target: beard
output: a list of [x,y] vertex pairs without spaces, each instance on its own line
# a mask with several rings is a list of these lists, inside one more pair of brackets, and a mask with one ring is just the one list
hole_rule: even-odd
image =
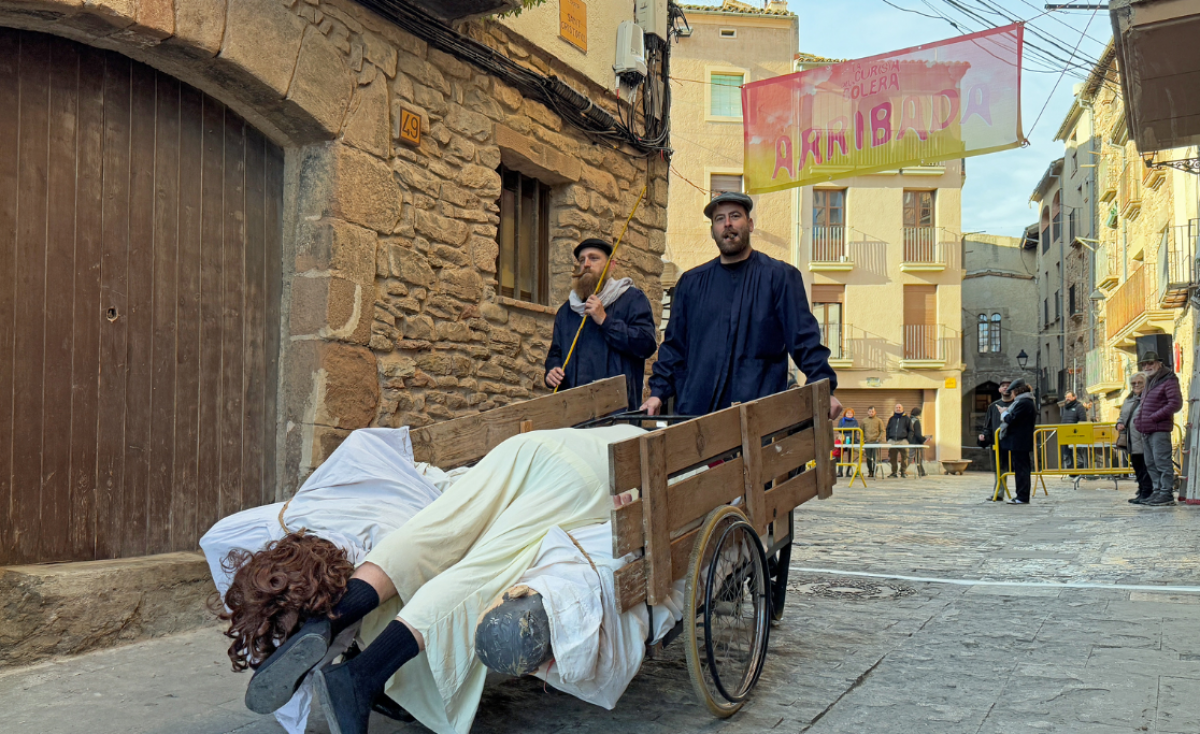
[[586,270],[575,277],[574,291],[581,301],[585,301],[591,296],[595,294],[600,275]]
[[732,228],[727,228],[718,234],[714,231],[714,238],[721,254],[727,257],[732,257],[742,254],[750,245],[750,232],[746,230],[739,230]]

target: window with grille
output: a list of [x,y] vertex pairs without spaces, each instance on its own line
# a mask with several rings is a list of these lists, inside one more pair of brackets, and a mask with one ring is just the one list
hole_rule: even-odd
[[988,353],[990,344],[989,327],[989,322],[986,314],[980,314],[978,321],[978,353],[983,354]]
[[548,306],[549,187],[533,178],[501,166],[502,186],[498,235],[497,276],[499,295]]
[[1002,329],[1002,318],[1000,313],[994,313],[991,317],[990,342],[990,351],[994,354],[1000,353],[1002,345],[1002,339],[1001,335]]
[[715,197],[723,193],[743,193],[743,176],[739,174],[712,174],[710,177],[710,199]]
[[718,117],[742,117],[741,96],[741,86],[744,80],[744,74],[720,73],[712,73],[710,79],[710,115]]

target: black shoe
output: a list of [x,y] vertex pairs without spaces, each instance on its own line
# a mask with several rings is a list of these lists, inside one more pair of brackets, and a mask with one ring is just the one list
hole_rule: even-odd
[[280,647],[259,665],[248,685],[245,700],[246,707],[257,714],[269,714],[279,709],[291,699],[306,674],[325,657],[332,639],[331,622],[327,617],[307,622]]
[[1014,505],[1028,505],[1029,503],[1016,498],[1013,498],[1006,503]]
[[348,662],[319,669],[313,676],[314,689],[331,734],[367,734],[372,702],[370,695],[358,690],[347,667]]
[[1140,505],[1145,503],[1145,501],[1150,497],[1148,495],[1137,494],[1132,498],[1127,501],[1131,504]]
[[900,478],[907,478],[907,474],[903,472],[900,474]]
[[1149,507],[1172,506],[1177,504],[1170,492],[1156,492],[1148,498],[1142,504]]
[[897,478],[897,474],[893,473],[888,475],[888,478]]
[[381,692],[376,697],[372,709],[373,711],[393,720],[405,723],[410,723],[415,721],[415,717],[410,714],[393,699],[385,693]]

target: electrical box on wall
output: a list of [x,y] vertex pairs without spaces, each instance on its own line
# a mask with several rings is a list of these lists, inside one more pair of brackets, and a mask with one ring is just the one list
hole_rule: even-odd
[[635,85],[640,83],[645,77],[647,72],[644,37],[642,29],[632,21],[623,21],[618,26],[615,61],[613,67],[618,78]]
[[646,35],[654,35],[666,42],[668,35],[668,0],[635,0],[635,20],[637,24]]

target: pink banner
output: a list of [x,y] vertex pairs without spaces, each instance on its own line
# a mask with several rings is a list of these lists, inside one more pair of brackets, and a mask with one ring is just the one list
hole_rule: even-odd
[[1020,146],[1024,139],[1021,127],[1020,88],[1024,25],[1017,24],[927,45],[746,84],[742,90],[745,145],[744,175],[747,193],[758,194],[842,178],[988,153]]

